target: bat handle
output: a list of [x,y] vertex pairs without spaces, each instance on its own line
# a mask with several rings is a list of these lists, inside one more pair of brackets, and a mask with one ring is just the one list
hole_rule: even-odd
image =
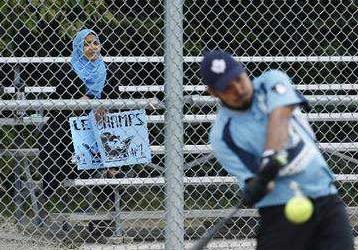
[[219,222],[209,229],[207,233],[197,242],[191,250],[203,250],[204,248],[215,235],[218,231],[226,225],[234,216],[238,211],[241,208],[237,207],[236,207],[230,214]]

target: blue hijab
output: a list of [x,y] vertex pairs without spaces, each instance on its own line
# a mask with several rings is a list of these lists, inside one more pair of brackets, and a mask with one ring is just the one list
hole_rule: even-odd
[[101,94],[103,90],[106,77],[106,66],[104,62],[102,56],[94,61],[90,61],[85,57],[84,52],[84,43],[86,36],[90,34],[94,34],[98,38],[97,34],[91,29],[84,29],[77,33],[73,41],[73,49],[70,62],[74,70],[82,81],[85,83],[86,89],[86,94],[93,95],[96,99],[101,98]]

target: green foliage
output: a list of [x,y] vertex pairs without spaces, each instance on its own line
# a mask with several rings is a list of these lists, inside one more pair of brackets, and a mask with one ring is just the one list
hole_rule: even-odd
[[[22,49],[18,47],[24,40],[28,39],[37,41],[41,44],[44,51],[54,51],[53,43],[68,46],[75,35],[79,30],[85,27],[94,29],[106,36],[118,33],[118,37],[112,37],[110,43],[121,46],[129,42],[137,42],[132,40],[130,35],[125,32],[131,29],[130,33],[136,32],[144,40],[153,42],[153,47],[157,48],[157,44],[163,42],[161,34],[164,26],[163,19],[162,1],[150,1],[150,3],[134,3],[125,10],[122,9],[123,5],[128,5],[128,3],[122,2],[115,4],[110,1],[100,0],[52,0],[10,1],[0,0],[0,23],[1,27],[4,31],[4,35],[0,37],[0,54],[3,56],[19,56],[26,55],[26,50],[32,50],[32,54],[40,53],[35,48],[31,48],[31,43],[27,44]],[[55,52],[59,55],[63,48],[60,46]],[[18,53],[14,55],[16,48]]]
[[[356,35],[350,31],[357,26],[357,4],[350,2],[335,6],[331,4],[320,4],[310,1],[302,6],[298,3],[291,6],[284,4],[278,4],[271,6],[265,6],[260,2],[241,2],[222,5],[220,9],[209,3],[186,0],[184,4],[184,55],[198,55],[205,49],[215,46],[234,51],[238,54],[262,55],[269,54],[300,54],[333,55],[355,54],[352,42],[356,40]],[[110,43],[123,48],[124,51],[131,50],[131,43],[138,44],[142,42],[149,43],[154,54],[163,53],[158,48],[158,44],[163,44],[164,20],[164,1],[160,0],[142,1],[133,1],[83,0],[0,0],[0,25],[4,32],[0,39],[0,54],[4,56],[12,56],[14,51],[17,47],[17,41],[12,38],[24,29],[42,44],[48,43],[43,50],[53,50],[51,44],[60,42],[65,45],[69,45],[76,32],[83,27],[93,28],[107,36],[114,34]],[[260,14],[264,7],[269,9],[275,6],[288,9],[278,13],[273,9],[267,12],[264,17]],[[304,12],[309,17],[302,19],[292,17]],[[58,36],[51,41],[51,32]]]

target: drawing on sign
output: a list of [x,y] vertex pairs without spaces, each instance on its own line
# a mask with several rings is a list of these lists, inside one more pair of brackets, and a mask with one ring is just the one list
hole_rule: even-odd
[[100,137],[107,156],[109,160],[113,160],[115,159],[122,160],[126,160],[129,156],[129,148],[132,141],[134,137],[132,136],[127,137],[123,140],[121,140],[120,136],[115,135],[110,133],[111,132],[104,132]]
[[92,158],[90,159],[92,159],[92,163],[96,163],[101,162],[101,158],[97,143],[96,143],[92,146],[89,145],[85,143],[82,143],[82,144],[84,147],[90,154]]

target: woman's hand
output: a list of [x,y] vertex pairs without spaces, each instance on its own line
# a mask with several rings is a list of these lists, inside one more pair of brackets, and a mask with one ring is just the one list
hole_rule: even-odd
[[91,99],[87,96],[85,95],[80,98],[80,99],[84,100],[88,100]]
[[[74,112],[76,116],[80,116],[84,114],[84,110],[80,109],[76,109],[75,111],[74,109]],[[85,95],[80,98],[78,99],[81,100],[87,100],[91,99],[87,96]]]
[[97,122],[99,122],[103,121],[107,113],[107,110],[103,108],[100,108],[96,110],[95,113],[95,118]]
[[[95,110],[95,118],[97,122],[99,122],[103,121],[104,118],[107,113],[107,110],[103,108],[100,108]],[[85,95],[81,97],[80,100],[90,100],[91,98]],[[81,112],[76,112],[77,115],[82,114],[82,110]]]
[[107,170],[106,169],[106,174],[108,178],[112,178],[117,176],[116,175],[120,173],[120,170],[115,168],[111,168]]

